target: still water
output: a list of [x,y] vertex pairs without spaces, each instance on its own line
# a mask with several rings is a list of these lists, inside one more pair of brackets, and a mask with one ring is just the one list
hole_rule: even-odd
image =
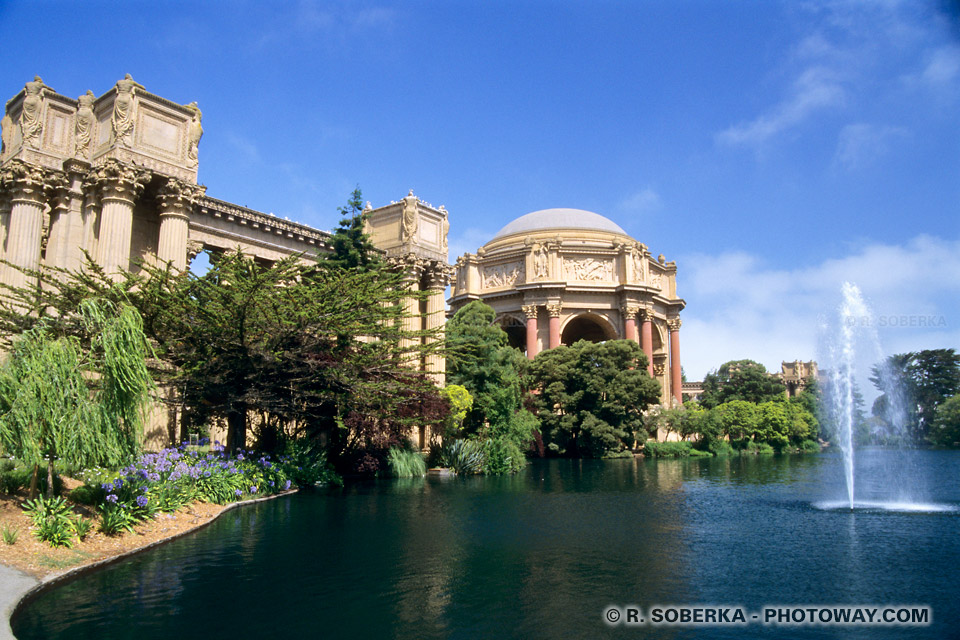
[[[919,501],[943,507],[937,511],[843,510],[822,507],[845,496],[841,459],[831,454],[688,460],[535,461],[518,477],[382,480],[321,492],[304,493],[231,511],[206,529],[52,590],[28,605],[12,622],[17,638],[203,639],[220,638],[646,638],[950,638],[960,634],[960,452],[878,452],[861,458],[880,474],[863,484],[884,487],[883,469],[907,460],[923,493]],[[602,615],[610,605],[740,606],[752,613],[767,605],[928,605],[934,623],[926,627],[746,626],[606,626]]]

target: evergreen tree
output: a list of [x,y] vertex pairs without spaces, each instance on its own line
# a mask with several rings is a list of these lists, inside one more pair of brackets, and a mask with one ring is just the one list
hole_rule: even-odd
[[330,241],[333,251],[327,257],[328,262],[340,268],[364,268],[373,263],[381,260],[380,253],[374,246],[364,229],[366,217],[362,200],[362,193],[358,185],[354,190],[345,206],[337,208],[342,218]]

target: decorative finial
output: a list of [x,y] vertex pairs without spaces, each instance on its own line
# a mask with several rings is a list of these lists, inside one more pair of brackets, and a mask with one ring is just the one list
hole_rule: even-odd
[[370,201],[367,201],[365,207],[364,206],[364,211],[370,211],[373,209]]
[[663,254],[659,254],[657,259],[660,264],[664,264],[665,262],[665,257]]

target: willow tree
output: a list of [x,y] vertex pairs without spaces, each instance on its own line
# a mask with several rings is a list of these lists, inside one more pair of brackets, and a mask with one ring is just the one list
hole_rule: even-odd
[[145,365],[148,349],[139,315],[132,307],[118,307],[103,300],[82,302],[79,319],[91,334],[86,347],[77,336],[55,336],[43,322],[23,333],[14,343],[6,361],[0,369],[0,443],[4,451],[33,466],[30,494],[35,498],[39,466],[47,460],[47,494],[53,493],[53,465],[56,458],[80,466],[119,466],[138,452],[150,394],[153,384]]

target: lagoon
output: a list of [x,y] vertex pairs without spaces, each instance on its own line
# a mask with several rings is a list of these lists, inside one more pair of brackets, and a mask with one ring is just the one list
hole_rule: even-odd
[[[863,497],[884,490],[898,468],[909,468],[916,493],[910,500],[937,508],[907,511],[864,509],[853,512],[831,506],[846,496],[842,460],[836,453],[673,460],[538,460],[514,477],[435,478],[357,482],[340,489],[307,492],[231,511],[203,530],[48,591],[24,607],[12,622],[17,638],[305,638],[675,638],[946,638],[960,633],[960,452],[871,450],[858,455],[864,470]],[[749,613],[771,605],[923,605],[932,608],[931,626],[734,626],[608,626],[602,617],[609,606],[649,608],[658,605],[743,607]]]

